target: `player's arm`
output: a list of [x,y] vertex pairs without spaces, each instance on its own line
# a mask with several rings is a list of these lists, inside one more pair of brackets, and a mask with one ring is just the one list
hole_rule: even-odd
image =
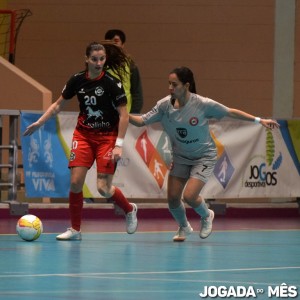
[[124,139],[125,137],[126,132],[128,127],[129,121],[129,115],[127,110],[127,106],[125,105],[121,105],[117,107],[117,108],[119,115],[119,120],[118,135],[118,139]]
[[50,106],[38,120],[27,127],[23,134],[24,136],[29,135],[30,135],[40,128],[41,126],[45,124],[47,120],[56,115],[61,111],[67,100],[60,96],[54,103],[50,105]]
[[232,118],[237,119],[258,123],[269,129],[272,129],[277,128],[280,126],[276,120],[260,118],[252,115],[240,110],[232,108],[229,108],[227,116]]
[[122,153],[122,149],[125,136],[128,127],[129,121],[129,117],[126,104],[118,106],[117,108],[119,115],[119,116],[118,136],[116,140],[115,146],[112,153],[112,159],[115,159],[113,160],[118,161],[121,157]]
[[129,122],[133,125],[139,127],[141,127],[145,125],[145,124],[141,116],[139,115],[137,115],[129,114]]

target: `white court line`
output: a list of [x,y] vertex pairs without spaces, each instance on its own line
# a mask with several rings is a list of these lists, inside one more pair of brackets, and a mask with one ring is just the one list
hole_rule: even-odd
[[6,274],[0,274],[0,278],[19,277],[35,277],[64,276],[94,276],[125,275],[148,275],[171,274],[187,274],[204,273],[227,272],[255,271],[267,271],[290,270],[300,270],[300,266],[295,266],[293,267],[276,267],[254,268],[248,268],[226,269],[221,269],[199,270],[192,270],[170,271],[161,271],[139,272],[122,272],[88,273],[68,273],[62,274],[58,273],[48,274],[27,274],[22,273],[16,274],[4,273]]
[[[181,283],[190,283],[210,285],[228,285],[251,286],[267,287],[270,286],[278,286],[282,284],[282,280],[277,282],[264,282],[246,281],[224,280],[213,280],[181,279],[177,278],[173,279],[157,277],[156,278],[146,277],[132,277],[108,276],[97,272],[97,275],[77,274],[51,274],[50,277],[86,278],[90,279],[113,280],[121,281],[120,280],[132,281],[137,282],[137,281],[141,282],[143,281],[148,282],[152,281],[153,282],[165,282],[172,283],[170,282]],[[114,290],[105,290],[104,292],[102,288],[99,290],[95,290],[92,292],[97,292],[99,291],[107,293],[111,292],[115,292],[136,293],[140,293],[140,290],[127,290],[125,291],[113,289]],[[155,293],[166,292],[163,290],[157,290],[155,291],[152,289],[148,291],[143,288],[143,292]],[[35,277],[49,277],[47,273],[41,276],[37,275],[26,275],[25,278],[30,276]],[[8,291],[3,294],[15,294],[19,292],[14,291],[12,292]],[[67,291],[61,291],[58,293],[67,293],[70,291],[66,290]],[[300,284],[292,284],[299,288],[300,288]],[[90,293],[93,291],[89,290],[86,292]],[[180,292],[183,292],[183,289],[180,289]],[[80,290],[81,294],[84,290]],[[76,292],[73,289],[72,292]],[[20,291],[22,295],[23,291]],[[172,290],[173,292],[176,290]],[[50,292],[53,293],[53,291]]]
[[[113,277],[101,275],[97,277],[98,276],[84,276],[79,275],[75,276],[71,276],[71,277],[82,278],[93,278],[93,279],[97,278],[101,279],[118,280],[126,280],[143,281],[147,281],[172,282],[191,283],[214,284],[212,285],[219,284],[241,285],[249,285],[270,286],[278,286],[282,284],[282,280],[276,283],[277,282],[265,282],[245,281],[213,280],[208,280],[186,279],[182,279],[174,278],[176,279],[160,278],[162,277],[157,278],[143,277],[145,278],[137,277],[119,277],[113,276]],[[300,284],[296,284],[297,287],[300,287]]]

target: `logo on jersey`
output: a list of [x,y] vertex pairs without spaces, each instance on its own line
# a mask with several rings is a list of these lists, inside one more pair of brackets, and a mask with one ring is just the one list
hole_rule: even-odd
[[93,111],[93,110],[89,105],[87,108],[86,106],[87,113],[88,111],[87,115],[88,115],[87,119],[92,118],[90,117],[95,117],[95,121],[96,120],[99,118],[103,119],[103,112],[100,110]]
[[199,121],[198,118],[194,117],[192,117],[189,121],[190,125],[192,126],[196,126],[197,125]]
[[74,161],[76,156],[75,153],[71,151],[70,154],[70,161]]
[[102,96],[104,93],[104,91],[102,87],[96,87],[95,90],[95,94],[98,96]]
[[120,82],[118,82],[117,85],[120,89],[122,87],[122,83]]
[[116,99],[117,100],[122,99],[120,98],[126,97],[126,94],[124,93],[122,94],[117,96]]
[[103,159],[105,160],[109,160],[109,162],[112,158],[112,150],[114,149],[111,148],[104,154]]
[[187,130],[184,128],[176,128],[176,130],[178,134],[181,138],[185,138],[187,135]]
[[65,90],[66,88],[66,86],[65,84],[62,90],[62,94]]

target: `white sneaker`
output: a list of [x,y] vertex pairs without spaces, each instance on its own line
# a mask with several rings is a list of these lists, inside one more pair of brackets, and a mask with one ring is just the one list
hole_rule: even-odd
[[202,218],[201,221],[201,227],[200,232],[199,234],[200,238],[204,239],[208,237],[211,234],[212,230],[212,224],[214,217],[214,213],[213,211],[209,209],[209,211],[210,215],[206,218]]
[[127,232],[128,234],[132,234],[135,233],[136,230],[138,225],[137,215],[137,211],[138,209],[136,204],[132,203],[130,203],[133,207],[133,211],[126,214],[126,226]]
[[57,240],[81,240],[81,232],[76,230],[72,228],[68,228],[67,231],[61,234],[56,237]]
[[185,227],[182,226],[178,228],[178,230],[173,238],[173,241],[176,242],[181,242],[185,241],[186,237],[192,233],[193,231],[193,229],[189,223],[187,223],[189,224]]

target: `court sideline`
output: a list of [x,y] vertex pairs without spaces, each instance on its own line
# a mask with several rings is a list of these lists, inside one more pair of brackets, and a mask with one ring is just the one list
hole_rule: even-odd
[[43,218],[44,232],[38,240],[33,242],[22,241],[15,233],[16,218],[0,218],[0,246],[1,260],[0,283],[0,299],[103,299],[108,300],[147,299],[201,299],[207,291],[207,299],[223,299],[230,292],[234,299],[251,298],[255,292],[256,299],[270,299],[270,292],[273,300],[283,295],[280,291],[290,296],[296,293],[299,299],[300,279],[300,217],[286,217],[232,218],[217,216],[214,223],[214,231],[210,237],[201,241],[198,235],[199,220],[193,217],[191,223],[195,231],[184,243],[173,243],[172,237],[177,228],[170,217],[140,218],[137,234],[131,235],[124,233],[124,221],[121,215],[113,218],[86,218],[83,222],[83,240],[79,242],[59,242],[55,240],[55,235],[68,226],[68,219]]

